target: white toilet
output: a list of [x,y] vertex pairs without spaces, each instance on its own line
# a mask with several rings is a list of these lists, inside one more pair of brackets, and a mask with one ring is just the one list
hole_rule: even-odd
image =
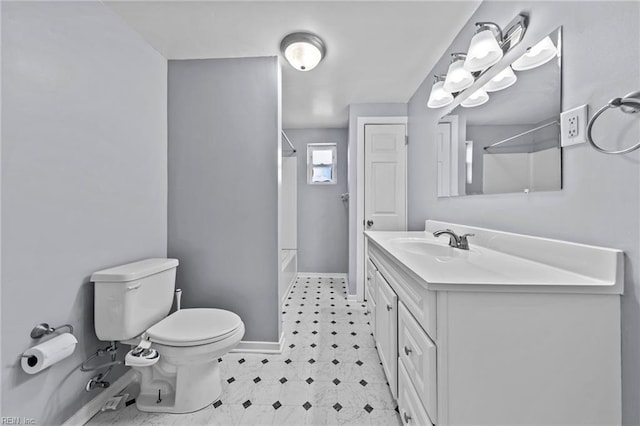
[[177,259],[148,259],[96,272],[90,278],[95,284],[95,329],[98,339],[105,341],[121,341],[134,347],[126,356],[126,363],[139,373],[141,390],[136,400],[137,408],[142,411],[155,412],[184,413],[196,411],[214,402],[219,397],[222,390],[218,359],[236,346],[244,336],[244,325],[238,314],[218,309],[181,309],[167,316],[171,308],[174,295]]

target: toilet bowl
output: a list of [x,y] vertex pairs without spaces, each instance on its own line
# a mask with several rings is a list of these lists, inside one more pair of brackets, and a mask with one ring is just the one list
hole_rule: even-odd
[[136,400],[136,406],[140,411],[157,412],[184,413],[196,411],[205,407],[219,398],[222,388],[218,362],[218,358],[228,352],[239,343],[244,334],[244,326],[239,316],[231,312],[218,309],[183,309],[170,315],[147,330],[145,334],[158,354],[157,362],[149,366],[144,366],[128,363],[139,373],[141,390]]
[[135,400],[138,410],[152,412],[187,413],[201,409],[219,399],[222,389],[218,359],[236,346],[243,337],[245,329],[241,317],[227,310],[201,308],[181,309],[169,315],[171,308],[178,263],[177,259],[147,259],[96,272],[91,277],[94,287],[95,333],[100,340],[130,344],[134,347],[125,357],[125,364],[133,368],[139,375],[141,392]]

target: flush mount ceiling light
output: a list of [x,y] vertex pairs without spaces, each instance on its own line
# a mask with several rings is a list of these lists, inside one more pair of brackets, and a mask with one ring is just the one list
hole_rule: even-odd
[[517,71],[523,71],[533,69],[546,63],[553,59],[557,54],[557,50],[550,37],[547,36],[535,45],[528,48],[526,52],[518,59],[512,63],[512,68]]
[[316,67],[324,57],[326,52],[326,48],[324,42],[317,36],[313,34],[305,32],[296,32],[285,36],[280,45],[280,50],[292,67],[300,71],[309,71]]
[[517,77],[510,66],[508,66],[494,77],[482,87],[486,92],[493,92],[505,89],[513,85],[517,81]]
[[435,75],[435,80],[430,93],[427,105],[430,108],[438,108],[446,106],[450,104],[454,99],[452,94],[448,92],[443,88],[445,76],[441,75]]
[[444,89],[450,93],[459,92],[467,88],[473,84],[475,80],[474,76],[466,69],[464,67],[464,60],[466,56],[464,53],[452,53],[451,55],[453,59],[449,67],[443,86]]
[[485,90],[482,88],[476,91],[461,103],[461,107],[476,107],[488,102],[489,96]]

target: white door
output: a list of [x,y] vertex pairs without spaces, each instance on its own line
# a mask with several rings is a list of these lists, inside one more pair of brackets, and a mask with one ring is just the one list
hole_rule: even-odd
[[365,151],[364,214],[365,230],[400,231],[406,230],[406,132],[404,124],[384,124],[380,125],[366,124],[365,129]]
[[437,126],[437,197],[443,197],[450,196],[450,176],[451,160],[450,156],[451,138],[451,123],[444,123],[440,122]]
[[458,142],[458,123],[456,117],[450,117],[448,121],[440,121],[437,126],[437,197],[443,197],[456,196],[459,194],[458,187]]

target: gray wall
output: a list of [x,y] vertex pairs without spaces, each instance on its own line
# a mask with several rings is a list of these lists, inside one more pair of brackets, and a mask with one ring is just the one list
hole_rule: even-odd
[[[465,140],[469,141],[473,141],[473,166],[472,175],[473,179],[471,184],[466,184],[466,172],[461,175],[465,182],[465,194],[483,194],[484,155],[488,154],[516,152],[526,152],[514,142],[510,142],[516,147],[509,147],[509,143],[499,146],[505,146],[505,148],[498,148],[488,152],[484,150],[484,147],[512,136],[533,128],[533,126],[527,125],[467,125],[465,131],[466,135]],[[529,137],[522,137],[516,142],[519,144],[530,143],[529,140],[533,136],[526,135]],[[464,170],[467,163],[461,162],[462,164],[458,166]],[[466,157],[464,152],[457,155],[460,157]]]
[[404,117],[408,115],[407,104],[399,103],[376,103],[372,104],[353,104],[349,106],[349,140],[348,144],[349,168],[348,172],[349,176],[349,192],[350,196],[349,203],[349,262],[348,293],[354,295],[356,292],[356,255],[357,233],[357,166],[357,121],[358,117]]
[[169,61],[169,239],[168,246],[169,256],[179,258],[177,285],[183,288],[184,307],[216,307],[234,311],[242,317],[246,327],[244,340],[276,342],[279,338],[278,301],[279,245],[278,225],[280,144],[279,125],[279,65],[276,57],[258,58]]
[[[99,393],[85,393],[84,387],[93,374],[76,370],[80,363],[106,343],[96,340],[93,321],[93,286],[89,281],[90,274],[99,269],[149,257],[166,257],[167,204],[166,61],[100,2],[2,2],[2,275],[2,416],[27,416],[42,425],[60,424]],[[54,326],[71,323],[79,342],[72,356],[35,375],[26,375],[19,366],[20,354],[35,343],[29,336],[31,328],[42,321]],[[112,382],[124,371],[120,368],[108,378]]]
[[[426,109],[425,104],[432,82],[431,75],[445,72],[450,58],[446,55],[430,72],[409,103],[409,227],[414,230],[424,230],[424,218],[429,218],[621,249],[625,251],[625,294],[622,299],[623,421],[629,425],[640,425],[640,314],[639,301],[640,281],[640,211],[640,152],[622,156],[601,155],[586,145],[565,148],[563,155],[563,191],[523,194],[485,195],[440,199],[436,198],[436,155],[435,134],[437,120],[443,111]],[[492,21],[504,25],[522,11],[530,12],[530,25],[524,41],[513,54],[517,57],[524,48],[559,26],[563,25],[563,110],[587,103],[592,113],[610,99],[640,88],[640,36],[637,25],[640,15],[640,2],[487,2],[482,4],[447,52],[465,51],[473,34],[473,21]],[[610,146],[635,144],[640,137],[638,120],[612,110],[598,122],[593,136]]]
[[[348,203],[341,200],[339,195],[348,191],[347,160],[347,129],[290,129],[284,130],[297,150],[298,176],[297,186],[298,196],[298,270],[302,272],[331,273],[348,273]],[[337,185],[308,185],[307,180],[307,147],[308,143],[337,143]]]

